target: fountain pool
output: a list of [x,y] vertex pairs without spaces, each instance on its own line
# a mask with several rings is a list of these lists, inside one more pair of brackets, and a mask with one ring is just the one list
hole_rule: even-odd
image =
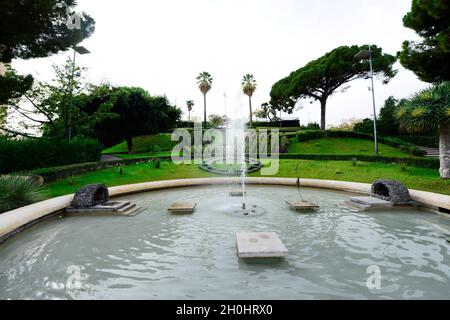
[[[209,186],[158,191],[117,198],[117,200],[133,201],[146,210],[136,217],[72,217],[52,218],[17,235],[0,246],[0,299],[278,299],[378,299],[393,298],[450,299],[450,219],[416,209],[357,213],[340,205],[354,194],[303,188],[302,196],[321,205],[320,212],[303,214],[291,210],[285,200],[298,198],[298,189],[290,187],[247,186],[246,204],[265,208],[259,214],[244,216],[235,213],[242,204],[242,199],[228,197],[233,186]],[[290,252],[285,260],[274,263],[251,263],[237,259],[235,232],[276,232]],[[200,204],[193,216],[173,216],[167,212],[168,205],[180,199]],[[367,288],[368,270],[372,266],[377,266],[382,274],[380,290]],[[75,276],[76,287],[69,285]]]

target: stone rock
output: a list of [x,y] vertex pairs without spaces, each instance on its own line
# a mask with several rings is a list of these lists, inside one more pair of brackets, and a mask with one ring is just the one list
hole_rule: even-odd
[[373,183],[371,195],[376,198],[398,204],[401,203],[407,203],[411,202],[411,199],[409,191],[401,182],[393,180],[378,180]]
[[94,185],[89,185],[84,187],[77,191],[71,204],[72,208],[89,208],[93,207],[109,202],[109,193],[108,189],[105,185],[101,184],[96,184]]

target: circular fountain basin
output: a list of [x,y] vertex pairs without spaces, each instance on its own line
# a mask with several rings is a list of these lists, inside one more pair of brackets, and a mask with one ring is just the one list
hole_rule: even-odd
[[[318,213],[301,214],[291,210],[285,201],[299,198],[296,188],[277,186],[248,186],[246,204],[265,209],[264,215],[239,215],[231,210],[240,206],[243,198],[230,198],[229,193],[235,186],[209,186],[157,191],[122,197],[116,199],[134,202],[146,210],[136,217],[56,217],[36,225],[12,238],[0,246],[0,299],[256,299],[378,299],[393,298],[450,299],[450,222],[448,218],[413,209],[404,209],[370,212],[354,212],[340,204],[355,194],[332,191],[305,189],[302,197],[321,205]],[[236,232],[276,232],[289,251],[289,256],[283,261],[255,263],[238,259],[236,252]],[[180,200],[199,203],[194,215],[174,216],[166,211],[172,203]],[[367,272],[379,268],[381,279],[379,290],[370,286],[373,274]]]

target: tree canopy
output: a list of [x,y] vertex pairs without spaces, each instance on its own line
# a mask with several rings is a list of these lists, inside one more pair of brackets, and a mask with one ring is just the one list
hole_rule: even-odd
[[[27,59],[45,57],[68,49],[76,45],[93,33],[95,29],[95,21],[88,15],[84,13],[75,14],[74,8],[77,4],[76,0],[24,0],[18,1],[0,0],[0,62],[7,64],[14,59]],[[13,73],[8,73],[4,76],[0,76],[0,103],[5,103],[8,99],[16,97],[31,88],[32,76],[21,77]]]
[[181,110],[171,105],[165,96],[151,96],[148,92],[143,89],[134,87],[119,87],[115,88],[104,85],[99,87],[91,94],[86,108],[89,113],[98,112],[101,108],[102,112],[107,112],[115,116],[99,123],[95,128],[96,137],[107,145],[114,144],[124,139],[127,143],[130,154],[134,152],[133,137],[148,134],[155,134],[163,132],[175,127],[181,116]]
[[423,38],[423,42],[405,41],[403,45],[403,49],[399,54],[402,65],[411,70],[422,80],[428,82],[450,81],[450,1],[446,0],[413,0],[411,11],[405,16],[403,21],[405,27],[413,29]]
[[[339,47],[328,53],[316,60],[312,61],[305,66],[293,72],[287,77],[279,81],[272,87],[271,96],[271,104],[276,108],[291,113],[299,99],[311,99],[315,101],[320,101],[322,112],[321,128],[325,131],[326,121],[326,105],[327,99],[346,83],[358,79],[366,77],[370,69],[368,61],[364,60],[359,61],[354,57],[362,50],[367,50],[368,46],[357,46],[355,45],[350,47],[346,46]],[[372,54],[374,75],[380,78],[384,83],[388,83],[398,72],[392,68],[396,61],[396,57],[388,54],[384,54],[382,49],[375,46],[371,47]]]

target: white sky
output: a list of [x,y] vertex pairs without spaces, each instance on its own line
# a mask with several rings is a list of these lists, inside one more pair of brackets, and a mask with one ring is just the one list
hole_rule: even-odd
[[[195,101],[193,116],[202,117],[203,99],[194,79],[200,71],[209,71],[214,79],[214,87],[208,95],[208,113],[225,114],[224,92],[227,93],[228,114],[232,113],[233,108],[248,108],[246,103],[235,98],[241,97],[240,84],[243,74],[254,73],[259,86],[254,98],[254,110],[269,99],[270,88],[275,82],[314,59],[339,46],[372,43],[382,47],[387,53],[394,54],[399,51],[404,40],[417,38],[414,32],[403,27],[402,18],[410,10],[411,0],[209,0],[79,0],[78,11],[85,11],[96,20],[97,26],[95,34],[83,43],[93,54],[76,58],[80,65],[89,69],[88,79],[95,84],[105,80],[115,85],[141,86],[153,95],[166,94],[170,101],[186,112],[185,102],[191,99]],[[372,115],[371,94],[368,90],[370,80],[362,80],[351,83],[352,88],[345,93],[338,93],[328,100],[327,124],[339,124],[343,119],[368,117]],[[378,107],[382,106],[384,100],[391,95],[403,98],[426,86],[411,72],[396,64],[400,74],[387,85],[376,82],[376,95]],[[48,79],[51,74],[51,64],[63,62],[70,53],[66,52],[49,58],[15,62],[14,67],[21,73],[31,73],[41,80]],[[312,105],[305,101],[304,109],[295,113],[304,124],[310,121],[320,122],[320,110],[318,102]]]

